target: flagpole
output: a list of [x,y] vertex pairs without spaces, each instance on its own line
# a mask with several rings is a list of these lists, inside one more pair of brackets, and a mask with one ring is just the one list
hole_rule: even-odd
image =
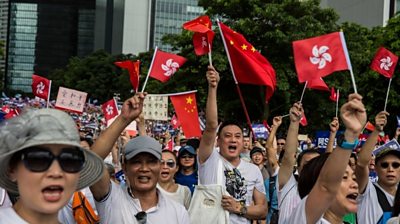
[[148,73],[143,86],[142,89],[141,93],[142,92],[144,92],[149,76],[152,69],[155,58],[156,52],[157,54],[158,46],[156,46],[155,49],[152,60],[150,66]]
[[386,111],[387,104],[389,93],[392,80],[392,78],[390,78],[387,91],[385,102],[384,107],[384,111]]
[[339,93],[339,89],[337,89],[336,105],[336,113],[335,114],[337,118],[338,116],[338,109],[339,95],[340,97]]
[[347,64],[349,68],[351,76],[352,84],[354,89],[354,93],[358,94],[357,93],[357,89],[354,76],[350,59],[349,54],[348,52],[346,43],[343,32],[341,30],[340,32],[340,36],[342,44],[343,49],[345,54]]
[[197,90],[191,90],[193,91],[188,91],[175,93],[163,94],[153,94],[151,95],[160,96],[175,96],[188,94],[197,92]]
[[248,112],[239,87],[237,79],[236,79],[234,71],[232,62],[230,56],[228,48],[226,44],[225,37],[224,39],[223,33],[221,28],[219,19],[217,17],[217,21],[218,27],[220,31],[221,37],[223,41],[224,46],[230,66],[234,81],[237,89],[242,106],[250,129],[254,137],[255,137],[254,131],[253,131],[250,118],[248,114]]
[[303,98],[308,82],[309,81],[306,81],[301,95],[300,102],[301,104],[303,99]]
[[[208,51],[209,65],[212,66],[213,66],[212,61],[211,49],[211,45],[210,45],[209,41],[208,41],[209,53]],[[207,38],[208,39],[208,35]]]
[[51,89],[52,80],[49,80],[49,86],[48,95],[47,99],[46,108],[49,108],[49,101],[50,97]]

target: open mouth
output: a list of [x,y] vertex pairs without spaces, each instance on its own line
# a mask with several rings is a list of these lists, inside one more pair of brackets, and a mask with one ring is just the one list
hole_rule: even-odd
[[150,181],[150,177],[146,176],[139,176],[138,178],[139,182],[144,183],[146,183]]
[[232,145],[230,145],[229,147],[228,145],[228,149],[231,153],[232,152],[236,151],[237,147]]
[[62,192],[63,194],[64,188],[62,186],[56,185],[52,185],[47,187],[46,186],[43,190],[42,188],[42,192],[46,201],[55,202],[53,201],[57,201],[61,198]]
[[170,173],[165,171],[160,173],[161,175],[161,177],[165,178],[169,177]]
[[349,194],[345,197],[351,200],[356,201],[359,194],[357,193],[351,193],[353,194]]

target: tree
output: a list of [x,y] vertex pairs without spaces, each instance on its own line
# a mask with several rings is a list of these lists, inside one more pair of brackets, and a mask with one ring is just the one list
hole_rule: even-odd
[[[3,60],[5,55],[5,45],[3,41],[0,41],[0,60]],[[0,70],[0,90],[3,91],[3,87],[4,83],[3,82],[4,72],[1,68]]]

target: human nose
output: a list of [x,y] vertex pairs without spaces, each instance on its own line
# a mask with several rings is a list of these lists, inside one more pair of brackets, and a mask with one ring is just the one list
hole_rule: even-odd
[[58,160],[54,159],[56,160],[53,160],[48,170],[47,171],[48,176],[50,177],[57,178],[63,176],[64,172],[61,167],[58,161]]

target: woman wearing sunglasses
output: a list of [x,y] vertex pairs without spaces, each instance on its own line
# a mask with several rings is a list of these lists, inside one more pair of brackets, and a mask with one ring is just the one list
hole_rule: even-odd
[[168,150],[164,150],[162,153],[161,167],[160,174],[158,182],[158,187],[161,192],[165,195],[179,203],[183,205],[187,210],[190,204],[191,198],[191,194],[190,189],[186,186],[175,183],[174,177],[178,170],[177,160],[176,155],[172,152]]
[[195,186],[198,182],[197,164],[196,159],[196,153],[195,149],[191,146],[189,145],[185,145],[187,146],[182,146],[179,151],[178,158],[178,163],[179,169],[175,177],[175,179],[176,183],[189,187],[191,194],[193,194]]
[[60,223],[57,216],[60,209],[67,204],[74,191],[87,187],[99,180],[103,172],[103,162],[96,154],[81,148],[79,134],[75,124],[71,117],[64,112],[52,109],[29,110],[19,116],[8,121],[0,127],[0,169],[0,186],[12,193],[19,194],[19,198],[12,208],[0,208],[0,223],[15,224],[24,224],[28,223],[35,224],[44,223],[49,224]]

